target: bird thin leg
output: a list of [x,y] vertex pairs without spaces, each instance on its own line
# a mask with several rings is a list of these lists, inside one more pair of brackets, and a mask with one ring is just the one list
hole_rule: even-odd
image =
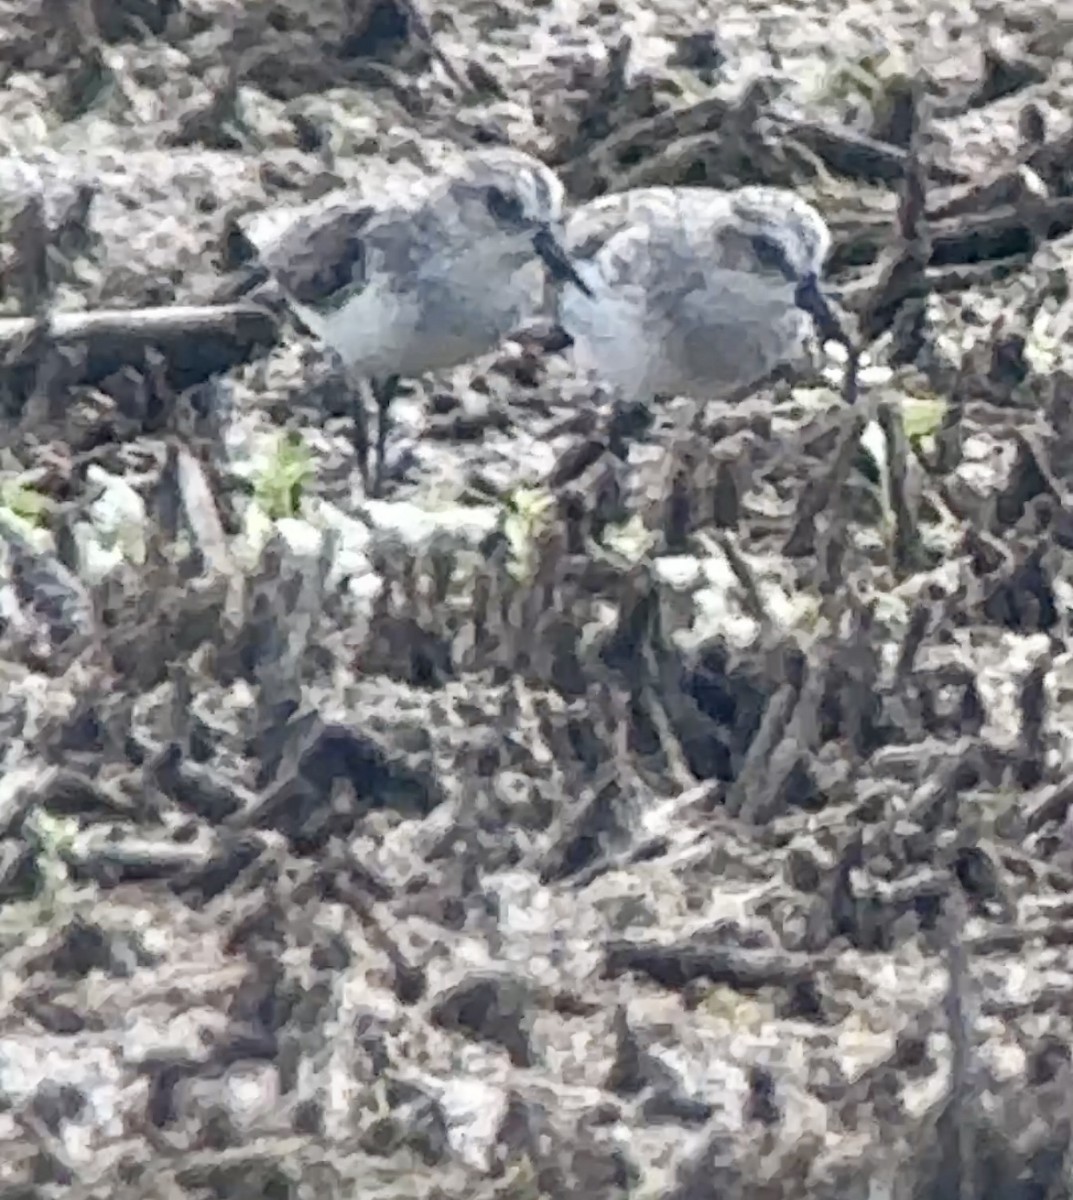
[[383,479],[386,444],[390,428],[390,406],[397,393],[399,381],[399,377],[396,375],[371,381],[370,385],[378,411],[378,424],[372,488],[372,496],[379,496]]
[[366,405],[366,383],[363,379],[351,377],[350,402],[350,410],[352,421],[351,439],[362,480],[363,490],[368,495],[369,487],[369,442],[368,415]]
[[615,393],[608,417],[607,431],[608,447],[615,456],[625,460],[628,456],[629,444],[643,437],[653,425],[654,417],[651,404]]

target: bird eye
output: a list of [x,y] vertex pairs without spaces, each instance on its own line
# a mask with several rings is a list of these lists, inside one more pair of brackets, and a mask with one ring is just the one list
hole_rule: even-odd
[[759,263],[763,268],[779,272],[788,282],[796,282],[798,274],[790,262],[784,249],[776,239],[764,234],[755,234],[750,237],[750,242]]
[[508,194],[498,187],[492,185],[487,189],[486,200],[489,211],[495,218],[501,222],[509,224],[521,224],[524,220],[524,210],[521,200]]

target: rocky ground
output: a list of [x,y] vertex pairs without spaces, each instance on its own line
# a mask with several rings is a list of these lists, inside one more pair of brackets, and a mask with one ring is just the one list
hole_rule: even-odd
[[[397,1],[1,0],[0,12],[0,1070],[0,1198],[536,1197],[1065,1197],[1070,1194],[1073,863],[1070,614],[1073,534],[1069,267],[1073,256],[1073,8],[1053,3],[680,4],[680,0],[470,0],[416,16]],[[341,387],[315,346],[265,315],[196,327],[145,309],[203,303],[247,251],[244,220],[346,186],[404,189],[465,147],[509,139],[559,168],[574,200],[642,182],[787,183],[813,198],[835,229],[831,284],[868,350],[856,372],[830,355],[735,406],[709,406],[689,436],[672,407],[621,459],[567,359],[519,342],[449,378],[412,382],[400,408],[385,499],[360,499]]]

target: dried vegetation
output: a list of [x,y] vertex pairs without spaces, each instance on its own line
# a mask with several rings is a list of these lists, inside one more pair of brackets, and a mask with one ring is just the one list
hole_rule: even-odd
[[[821,6],[471,0],[419,16],[396,1],[4,0],[0,5],[0,351],[0,1198],[611,1197],[1069,1197],[1073,872],[1069,617],[1073,430],[1068,352],[1073,176],[1069,107],[1073,16],[1059,6],[837,5],[841,35]],[[562,359],[527,342],[444,382],[414,385],[394,446],[391,499],[357,504],[339,387],[270,315],[205,312],[220,273],[244,259],[241,217],[346,184],[402,186],[463,146],[509,137],[560,167],[575,199],[643,182],[788,183],[814,197],[836,229],[832,281],[870,351],[850,407],[823,373],[702,414],[702,437],[663,411],[646,434],[609,429]],[[273,424],[301,431],[310,453],[248,467]],[[908,413],[924,404],[942,416],[915,432]]]

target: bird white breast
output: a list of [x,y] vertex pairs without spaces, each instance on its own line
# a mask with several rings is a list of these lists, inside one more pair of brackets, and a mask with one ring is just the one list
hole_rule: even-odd
[[594,293],[590,298],[571,285],[564,286],[558,302],[558,320],[574,341],[572,355],[575,366],[581,371],[596,377],[626,395],[640,397],[652,394],[659,366],[649,327],[646,299],[641,288],[625,283],[616,288],[610,288],[593,263],[577,263],[578,273]]
[[295,303],[294,307],[302,319],[319,338],[333,348],[348,366],[358,367],[371,376],[397,373],[393,365],[406,347],[415,318],[415,308],[412,297],[393,288],[389,277],[375,279],[359,293],[338,308],[317,310]]

